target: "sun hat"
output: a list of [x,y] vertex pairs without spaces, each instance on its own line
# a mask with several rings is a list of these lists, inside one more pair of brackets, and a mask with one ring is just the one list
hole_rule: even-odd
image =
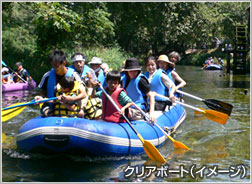
[[72,62],[80,61],[84,61],[85,63],[85,56],[83,55],[76,55],[72,58]]
[[139,65],[139,61],[135,58],[128,58],[126,61],[123,71],[128,71],[141,70],[141,66]]
[[93,57],[89,63],[90,64],[102,64],[102,59],[97,57]]
[[163,61],[168,63],[172,65],[174,68],[174,62],[173,64],[170,60],[169,62],[168,56],[164,55],[161,55],[159,56],[157,61],[160,62],[158,61]]
[[7,67],[3,67],[1,70],[2,74],[4,72],[9,72],[9,69]]

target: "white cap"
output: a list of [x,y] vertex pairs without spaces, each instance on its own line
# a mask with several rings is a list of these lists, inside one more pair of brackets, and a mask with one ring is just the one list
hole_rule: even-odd
[[89,63],[90,64],[102,64],[102,62],[101,58],[95,57],[93,57]]
[[84,57],[81,55],[75,55],[73,59],[72,58],[72,62],[79,61],[85,61],[85,57]]
[[9,72],[9,69],[7,67],[3,67],[1,70],[1,72]]

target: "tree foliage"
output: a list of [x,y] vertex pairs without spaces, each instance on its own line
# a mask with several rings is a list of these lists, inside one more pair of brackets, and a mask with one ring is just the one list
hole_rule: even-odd
[[[142,58],[150,54],[156,55],[174,50],[183,54],[185,50],[191,47],[202,47],[205,45],[214,46],[217,37],[223,41],[234,42],[234,26],[238,24],[247,24],[249,15],[246,10],[249,6],[249,2],[2,2],[2,51],[3,59],[12,65],[17,61],[29,62],[28,69],[32,69],[36,66],[41,67],[43,72],[51,67],[47,62],[48,56],[52,49],[59,48],[70,54],[78,50],[94,50],[97,48],[106,49],[112,49],[113,51],[133,53],[134,56]],[[110,63],[115,67],[117,64]]]

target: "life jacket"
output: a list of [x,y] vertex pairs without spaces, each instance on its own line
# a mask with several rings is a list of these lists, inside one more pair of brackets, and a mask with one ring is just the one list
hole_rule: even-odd
[[101,100],[98,98],[90,98],[89,96],[87,104],[84,109],[84,118],[89,119],[99,119],[101,117],[102,113],[102,109]]
[[[102,109],[103,113],[102,115],[102,119],[109,122],[113,122],[117,123],[122,122],[126,122],[124,118],[122,117],[114,106],[106,96],[103,92],[102,97]],[[122,108],[122,107],[118,101],[118,97],[121,91],[126,91],[123,88],[117,87],[117,89],[115,89],[111,95],[111,97],[120,109]],[[107,90],[107,87],[104,89]]]
[[[158,69],[154,75],[150,83],[151,92],[152,91],[153,91],[157,93],[165,96],[167,94],[168,88],[163,84],[161,76],[162,73],[166,73],[161,69]],[[168,101],[164,99],[157,96],[155,96],[155,100],[158,101]],[[147,72],[144,74],[148,79],[149,77],[149,72]]]
[[[97,77],[97,80],[100,82],[104,89],[106,86],[107,86],[105,78],[105,73],[103,69],[101,69],[100,68],[99,73]],[[97,90],[98,91],[100,91],[101,90],[99,86]]]
[[[47,97],[50,98],[55,96],[54,92],[55,94],[56,82],[56,74],[54,69],[52,68],[49,74],[48,82],[47,87]],[[72,77],[73,77],[73,72],[75,71],[71,68],[67,67],[67,74],[66,72],[65,76]]]
[[[91,71],[90,70],[90,67],[87,65],[85,65],[83,66],[84,70],[82,72],[80,77],[82,78],[80,79],[87,79],[87,72]],[[69,66],[69,68],[71,68],[75,70],[76,72],[76,70],[73,65]]]
[[[77,115],[79,111],[79,107],[77,103],[75,101],[75,107],[73,111],[68,110],[66,107],[57,100],[56,103],[54,110],[54,114],[55,116],[64,117],[77,117]],[[79,88],[80,90],[80,86],[79,82],[75,81],[74,82],[74,88],[70,91],[66,93],[62,93],[62,89],[60,85],[61,84],[57,84],[56,89],[56,96],[58,96],[64,94],[67,96],[76,96],[80,93]]]
[[[143,74],[139,74],[136,78],[130,80],[129,84],[128,84],[127,88],[125,88],[126,84],[126,81],[127,77],[124,77],[123,80],[123,88],[126,90],[127,94],[132,100],[135,104],[143,110],[145,111],[147,110],[146,105],[146,100],[145,102],[146,96],[146,95],[142,93],[138,86],[139,86],[139,82],[142,76],[143,77],[147,80],[147,79]],[[132,108],[137,108],[134,106],[132,106]]]

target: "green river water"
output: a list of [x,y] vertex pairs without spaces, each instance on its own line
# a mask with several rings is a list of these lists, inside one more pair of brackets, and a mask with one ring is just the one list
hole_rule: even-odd
[[[93,157],[70,155],[46,155],[31,153],[24,153],[16,149],[15,137],[20,127],[27,121],[35,117],[41,115],[38,106],[27,106],[22,113],[7,122],[2,122],[2,132],[7,136],[2,144],[2,169],[1,173],[3,182],[218,182],[216,183],[225,182],[250,182],[250,75],[227,75],[221,71],[203,71],[200,67],[184,66],[177,66],[177,71],[188,84],[183,90],[196,96],[206,99],[215,99],[229,103],[233,105],[233,110],[228,120],[227,124],[223,126],[208,119],[203,116],[196,116],[191,108],[186,108],[187,116],[183,123],[176,132],[175,139],[185,144],[191,149],[190,151],[174,150],[172,142],[168,140],[164,146],[157,148],[168,161],[166,165],[162,167],[157,167],[158,170],[164,169],[168,169],[181,172],[184,168],[184,175],[183,179],[180,174],[172,173],[162,176],[155,172],[153,174],[140,176],[140,173],[126,178],[127,173],[125,169],[128,167],[141,169],[144,166],[151,166],[148,158],[145,154],[137,156],[119,157]],[[34,96],[38,94],[37,90],[32,91],[6,93],[2,95],[2,107],[15,103],[28,101],[32,100]],[[204,103],[188,97],[184,97],[185,102],[196,107],[200,107],[208,109]],[[249,90],[246,95],[243,90]]]

